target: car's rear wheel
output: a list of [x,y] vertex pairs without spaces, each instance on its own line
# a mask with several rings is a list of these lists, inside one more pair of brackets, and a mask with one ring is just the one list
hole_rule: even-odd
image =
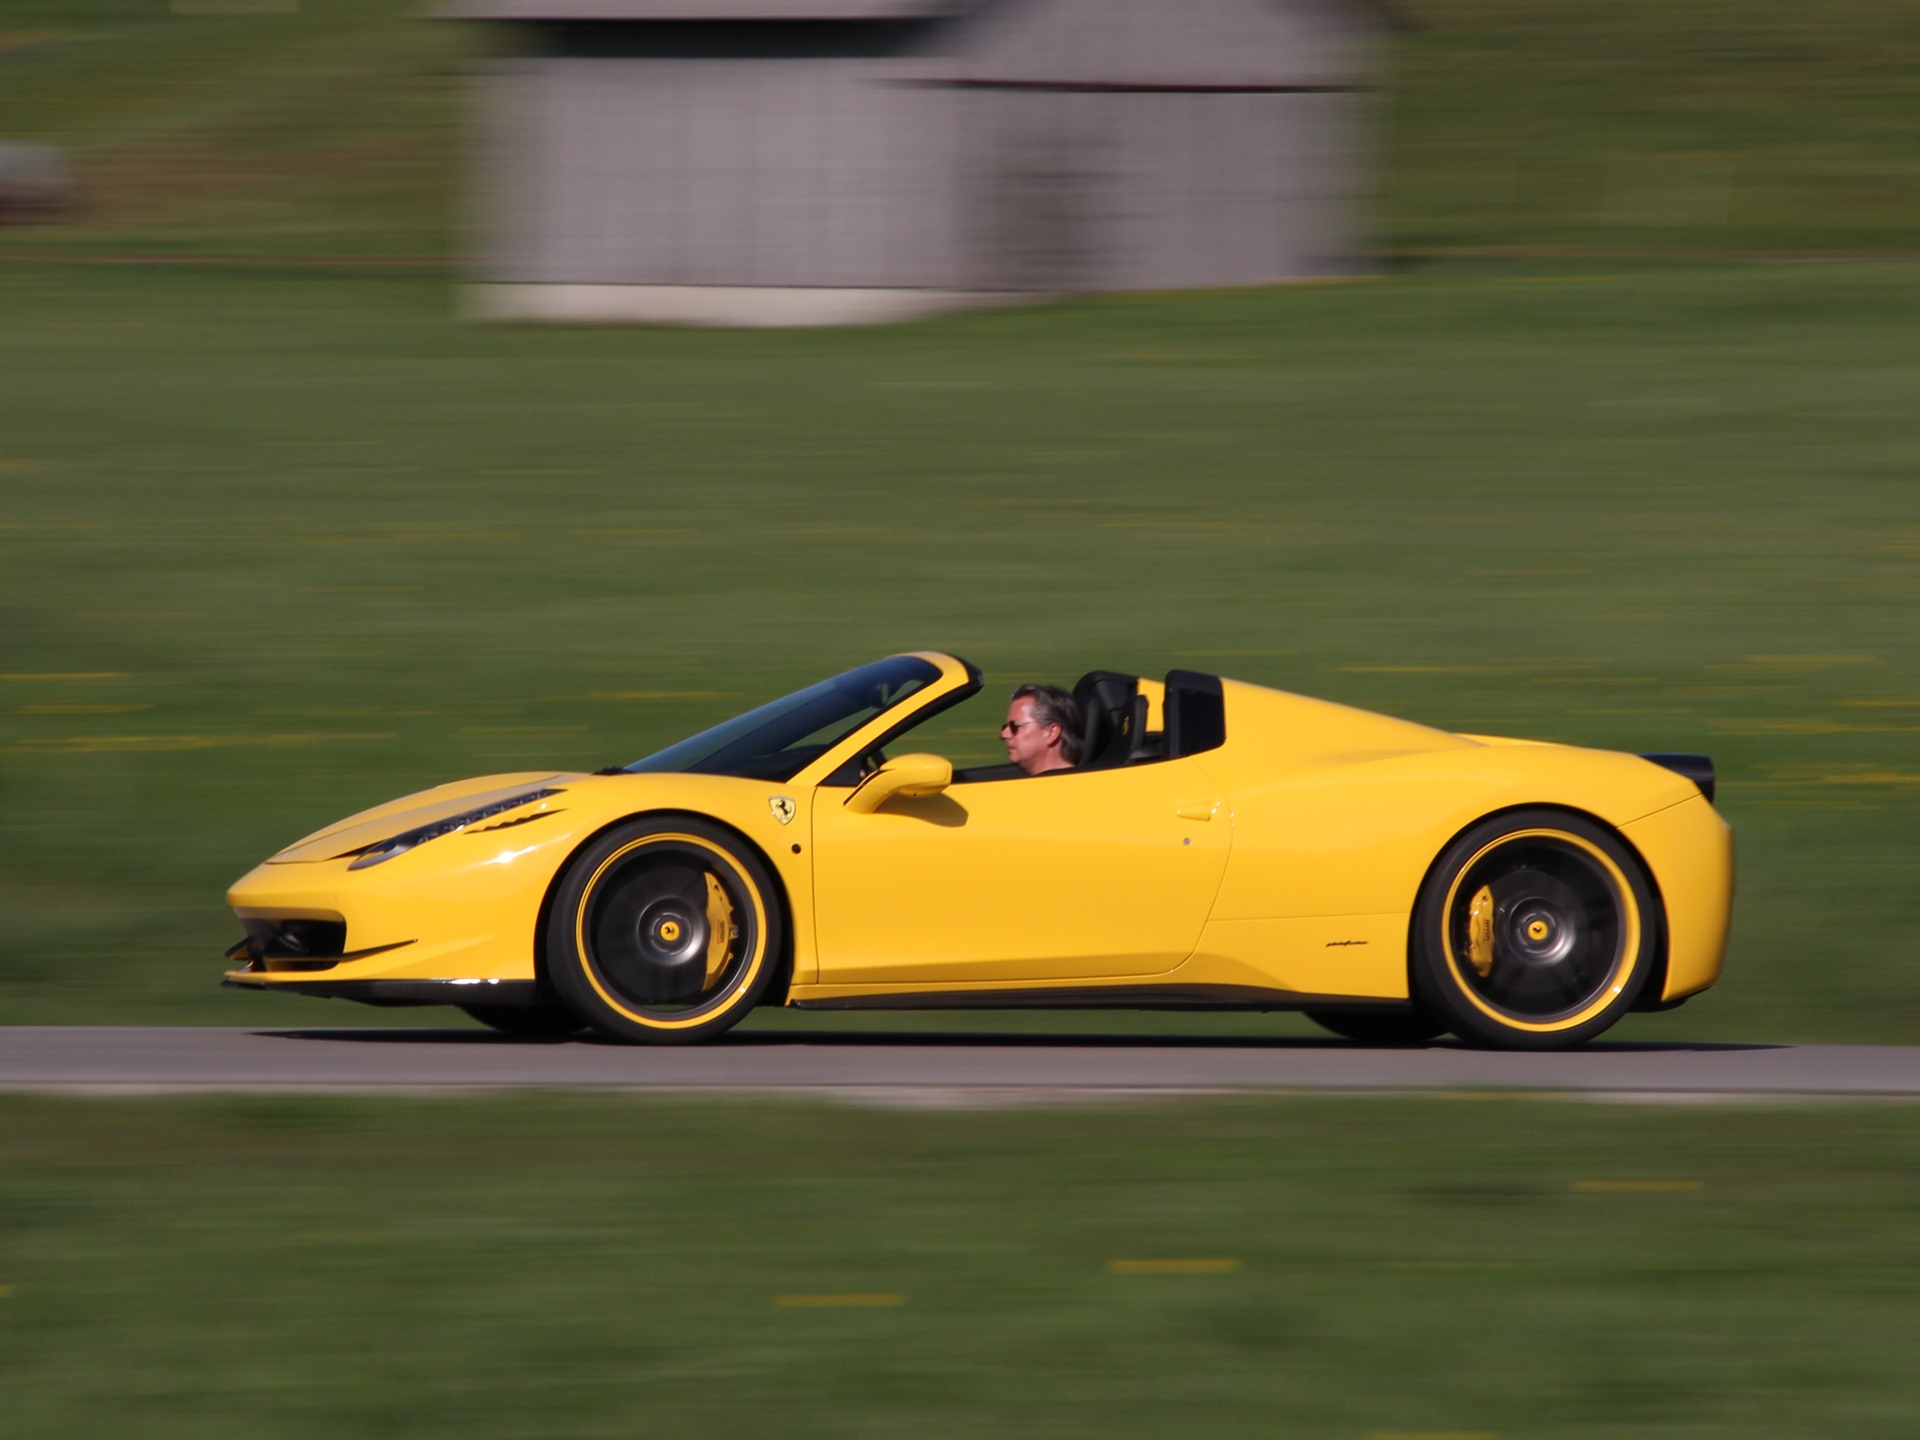
[[1305,1012],[1310,1020],[1337,1036],[1365,1043],[1402,1045],[1422,1043],[1447,1034],[1447,1023],[1418,1010],[1383,1010],[1337,1011],[1309,1010]]
[[650,1043],[683,1043],[705,1038],[728,1028],[750,1010],[772,978],[784,943],[783,919],[773,880],[761,860],[729,833],[698,820],[665,817],[623,823],[589,845],[568,868],[551,904],[546,941],[548,978],[564,1001],[593,1028],[618,1039]]
[[1659,907],[1639,861],[1616,836],[1591,820],[1561,811],[1527,810],[1490,818],[1461,835],[1436,863],[1415,910],[1412,941],[1413,980],[1419,1000],[1464,1040],[1500,1048],[1542,1050],[1575,1046],[1605,1031],[1631,1006],[1654,963],[1659,941]]
[[522,1038],[563,1038],[586,1028],[580,1018],[564,1005],[515,1006],[505,1005],[470,1004],[457,1007],[475,1020],[492,1029],[506,1035]]

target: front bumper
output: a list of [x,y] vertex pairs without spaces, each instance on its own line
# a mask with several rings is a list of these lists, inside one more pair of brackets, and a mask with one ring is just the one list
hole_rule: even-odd
[[240,972],[229,972],[221,981],[223,988],[254,990],[272,989],[320,998],[350,1000],[378,1006],[483,1005],[510,1007],[534,1007],[553,1002],[553,996],[533,980],[344,980],[306,977],[276,981]]
[[[304,993],[344,993],[339,986],[444,984],[476,986],[536,981],[534,950],[544,894],[568,847],[564,831],[526,845],[523,829],[503,835],[449,835],[377,866],[352,872],[349,858],[261,864],[231,887],[226,900],[249,934],[229,951],[225,981],[241,989],[299,989]],[[392,998],[414,991],[364,992]]]
[[1734,848],[1731,828],[1702,794],[1622,826],[1622,832],[1648,863],[1660,889],[1665,911],[1667,964],[1660,1000],[1674,1002],[1712,986],[1722,973],[1729,933],[1734,886]]

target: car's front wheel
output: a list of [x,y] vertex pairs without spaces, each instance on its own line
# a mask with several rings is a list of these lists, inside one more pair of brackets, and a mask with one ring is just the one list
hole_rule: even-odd
[[774,884],[762,860],[720,828],[689,818],[663,817],[627,822],[602,835],[574,859],[554,895],[545,939],[549,981],[570,1007],[597,1031],[626,1041],[680,1044],[709,1037],[736,1023],[767,989],[783,949],[782,915]]
[[1500,1049],[1565,1049],[1599,1035],[1629,1009],[1652,969],[1659,945],[1660,910],[1639,861],[1613,833],[1583,817],[1555,810],[1526,810],[1493,817],[1462,834],[1437,861],[1415,909],[1412,940],[1412,977],[1419,1000],[1463,1039]]

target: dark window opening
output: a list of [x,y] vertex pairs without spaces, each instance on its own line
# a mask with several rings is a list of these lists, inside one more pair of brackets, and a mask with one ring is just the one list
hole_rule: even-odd
[[680,773],[722,775],[784,782],[876,718],[940,678],[940,669],[926,660],[903,655],[864,666],[764,705],[624,767],[628,773]]

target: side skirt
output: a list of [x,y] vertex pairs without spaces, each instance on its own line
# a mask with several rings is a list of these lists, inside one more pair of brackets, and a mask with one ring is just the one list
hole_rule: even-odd
[[887,993],[789,1000],[790,1008],[809,1010],[1047,1009],[1214,1010],[1280,1011],[1314,1009],[1395,1013],[1412,1011],[1412,1003],[1400,1000],[1357,1000],[1352,997],[1311,995],[1226,985],[1193,985],[1185,986],[1151,986]]

